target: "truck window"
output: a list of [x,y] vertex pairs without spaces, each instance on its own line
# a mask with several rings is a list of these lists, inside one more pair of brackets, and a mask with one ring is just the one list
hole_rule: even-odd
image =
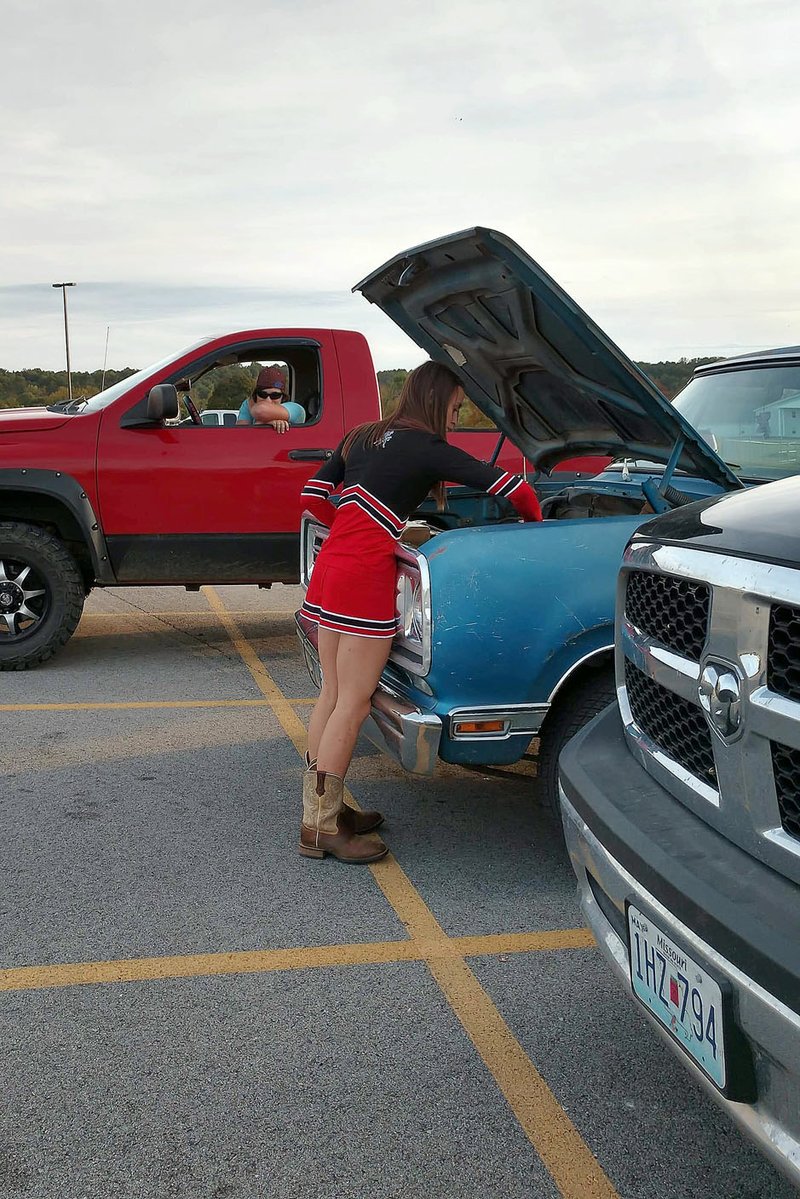
[[236,425],[239,411],[252,394],[260,371],[265,366],[277,367],[282,375],[287,389],[286,400],[301,406],[305,416],[304,425],[316,423],[322,414],[322,385],[320,356],[317,347],[304,345],[282,347],[274,342],[268,345],[255,342],[249,345],[232,347],[229,352],[217,353],[216,358],[204,357],[182,371],[180,377],[173,380],[180,393],[189,396],[199,411],[203,425],[218,428]]
[[742,477],[766,481],[800,473],[800,367],[792,364],[769,367],[722,371],[693,379],[675,400],[675,407],[711,445]]

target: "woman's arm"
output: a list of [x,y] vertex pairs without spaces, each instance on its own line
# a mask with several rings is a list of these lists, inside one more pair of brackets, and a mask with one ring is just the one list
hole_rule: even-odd
[[508,500],[525,521],[542,521],[542,514],[538,499],[534,491],[522,476],[482,462],[440,438],[436,438],[431,442],[429,451],[430,461],[427,465],[434,470],[437,478],[444,481],[461,483]]
[[[543,518],[539,501],[534,490],[521,476],[511,475],[511,479],[514,483],[512,489],[502,494],[510,501],[526,522],[541,522]],[[490,494],[501,494],[498,492],[493,492],[490,488]]]

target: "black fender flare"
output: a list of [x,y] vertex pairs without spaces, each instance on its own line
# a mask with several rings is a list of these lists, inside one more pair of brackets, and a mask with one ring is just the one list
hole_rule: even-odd
[[[45,469],[17,467],[0,469],[0,520],[5,519],[3,498],[9,493],[30,493],[32,499],[35,495],[45,496],[56,501],[66,509],[72,517],[89,552],[96,581],[101,584],[115,582],[106,542],[97,516],[85,491],[77,479],[65,472]],[[25,516],[15,513],[13,519],[25,520]]]

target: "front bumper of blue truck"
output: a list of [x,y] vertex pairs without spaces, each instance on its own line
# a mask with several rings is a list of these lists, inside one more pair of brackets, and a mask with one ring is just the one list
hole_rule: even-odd
[[[381,749],[395,759],[408,771],[415,774],[429,775],[433,773],[437,759],[441,735],[441,721],[435,714],[425,713],[382,681],[371,700],[371,711],[364,730],[369,739]],[[316,642],[316,626],[299,616],[296,619],[298,634],[307,668],[313,682],[319,688],[321,681],[321,671]]]
[[[436,711],[433,701],[426,708],[421,694],[408,687],[399,671],[390,666],[384,673],[371,701],[371,710],[363,731],[369,740],[411,773],[426,776],[433,775],[437,759],[462,764],[503,764],[517,761],[540,728],[549,706],[525,704]],[[317,645],[316,626],[299,615],[296,620],[298,634],[307,668],[314,684],[320,686],[321,674]]]

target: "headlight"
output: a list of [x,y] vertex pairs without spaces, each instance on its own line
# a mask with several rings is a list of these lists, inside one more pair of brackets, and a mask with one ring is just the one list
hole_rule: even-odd
[[304,588],[308,587],[313,567],[322,545],[329,532],[328,528],[317,523],[312,517],[304,515],[301,522],[301,558],[300,562],[301,574],[301,583]]
[[401,545],[396,552],[397,563],[396,611],[398,619],[398,631],[392,646],[391,660],[414,675],[425,676],[430,668],[432,631],[430,583],[427,559],[407,546]]
[[399,631],[405,639],[418,642],[422,642],[423,630],[423,608],[420,576],[411,573],[408,568],[401,566],[398,571],[397,582],[397,601],[396,605],[399,623]]

